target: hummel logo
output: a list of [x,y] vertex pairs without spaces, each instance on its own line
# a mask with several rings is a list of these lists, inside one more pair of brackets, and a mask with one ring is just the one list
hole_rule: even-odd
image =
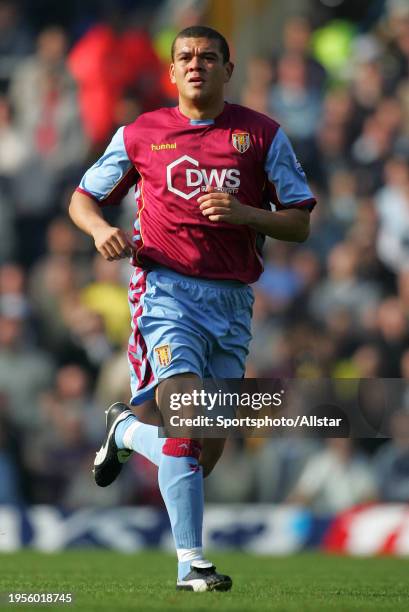
[[154,151],[169,150],[173,150],[177,148],[177,146],[176,141],[175,143],[171,143],[151,144],[151,150]]
[[187,443],[181,443],[183,444],[179,444],[178,447],[179,448],[183,448],[188,449],[189,447]]

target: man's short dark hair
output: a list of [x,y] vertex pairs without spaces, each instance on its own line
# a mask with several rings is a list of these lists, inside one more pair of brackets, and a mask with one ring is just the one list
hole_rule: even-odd
[[177,40],[181,38],[207,38],[213,40],[217,40],[223,57],[223,62],[226,63],[230,60],[230,51],[229,46],[224,36],[217,31],[207,26],[190,26],[179,32],[172,43],[171,52],[172,61],[174,59],[175,45]]

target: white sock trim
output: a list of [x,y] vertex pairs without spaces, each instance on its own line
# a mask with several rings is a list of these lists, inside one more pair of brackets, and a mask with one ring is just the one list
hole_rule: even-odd
[[195,547],[197,548],[185,549],[177,549],[177,556],[179,562],[186,562],[196,560],[202,560],[203,558],[202,547]]
[[128,426],[123,435],[123,443],[124,447],[133,450],[132,443],[132,439],[135,432],[142,424],[138,419]]

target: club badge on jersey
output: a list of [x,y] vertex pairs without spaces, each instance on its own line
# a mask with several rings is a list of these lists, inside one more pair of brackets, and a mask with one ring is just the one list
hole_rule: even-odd
[[235,149],[241,153],[244,153],[249,149],[250,145],[250,137],[249,133],[245,132],[240,132],[242,133],[236,133],[232,134],[232,143]]

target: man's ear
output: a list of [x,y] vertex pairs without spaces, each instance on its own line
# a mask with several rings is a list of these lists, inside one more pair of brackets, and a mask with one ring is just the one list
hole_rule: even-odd
[[174,84],[176,83],[174,67],[174,63],[171,63],[169,69],[169,74],[171,83]]
[[226,63],[224,67],[225,69],[225,83],[229,82],[233,73],[234,69],[234,64],[230,61]]

